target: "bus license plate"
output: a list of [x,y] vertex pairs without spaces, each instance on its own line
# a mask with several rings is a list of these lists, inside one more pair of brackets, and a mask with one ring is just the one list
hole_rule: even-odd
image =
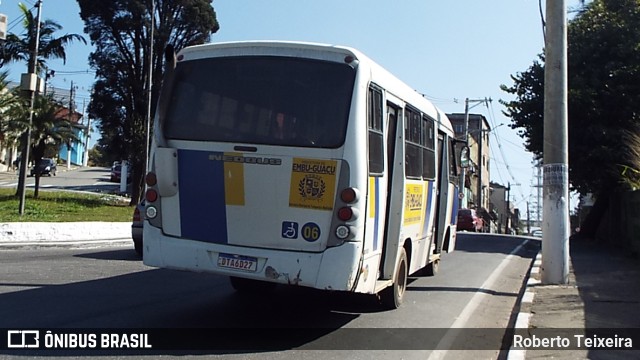
[[228,268],[245,271],[251,272],[255,272],[257,269],[257,259],[253,257],[235,255],[220,253],[218,257],[217,263],[219,267]]

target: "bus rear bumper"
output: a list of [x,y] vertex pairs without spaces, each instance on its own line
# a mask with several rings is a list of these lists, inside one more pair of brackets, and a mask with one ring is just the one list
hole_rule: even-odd
[[[327,249],[323,252],[315,253],[243,247],[183,239],[164,235],[161,230],[145,223],[143,233],[144,244],[143,259],[145,265],[162,268],[211,273],[252,279],[328,290],[349,291],[353,290],[359,267],[360,243],[345,243],[340,246]],[[235,269],[221,266],[220,257],[222,253],[224,257],[232,257],[256,262],[255,267],[249,265],[248,270]]]

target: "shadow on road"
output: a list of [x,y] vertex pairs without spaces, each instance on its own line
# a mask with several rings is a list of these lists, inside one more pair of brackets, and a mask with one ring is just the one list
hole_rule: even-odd
[[534,256],[541,248],[541,239],[525,236],[505,235],[499,234],[479,233],[457,232],[456,251],[461,251],[473,253],[495,253],[510,254],[514,248],[514,244],[518,245],[523,243],[523,247],[515,255],[527,258]]
[[[252,340],[261,340],[256,344],[264,344],[264,339],[269,339],[269,350],[284,350],[303,346],[337,330],[359,316],[355,309],[374,309],[372,297],[363,298],[325,292],[304,288],[278,287],[272,293],[243,296],[232,289],[226,277],[188,272],[153,269],[123,275],[59,285],[41,284],[17,284],[0,281],[2,287],[27,288],[0,294],[2,328],[69,329],[97,329],[101,328],[126,329],[170,329],[192,329],[209,329],[203,333],[217,334],[217,338],[210,339],[212,353],[225,353],[214,349],[224,349],[229,343],[231,334],[248,336],[241,338],[248,342],[242,347],[255,352],[256,343]],[[99,261],[131,261],[136,260],[132,250],[128,249],[84,254],[78,256]],[[45,355],[42,351],[19,354]],[[53,351],[46,355],[61,355],[60,351]],[[249,337],[260,334],[262,340]],[[229,329],[229,336],[224,336],[225,329]],[[92,353],[105,355],[105,351]],[[237,337],[232,344],[239,344]],[[88,355],[84,352],[70,353]]]
[[92,259],[101,260],[106,260],[129,261],[141,261],[140,256],[136,254],[134,250],[128,248],[126,249],[121,249],[109,251],[105,251],[92,253],[86,253],[75,255],[77,257]]

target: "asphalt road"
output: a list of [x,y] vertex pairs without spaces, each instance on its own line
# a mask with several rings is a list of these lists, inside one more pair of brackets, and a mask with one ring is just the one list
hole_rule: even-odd
[[[87,167],[73,168],[68,171],[64,165],[58,165],[57,176],[42,176],[40,179],[40,189],[45,190],[50,189],[80,191],[85,191],[103,193],[114,193],[119,192],[120,185],[109,181],[110,173],[110,168],[100,167]],[[10,171],[8,172],[0,172],[0,188],[16,188],[18,184],[18,171]],[[33,189],[35,185],[35,177],[27,177],[26,185],[27,189]]]
[[[246,297],[234,292],[226,277],[214,275],[149,268],[143,265],[130,248],[115,248],[72,250],[0,251],[0,314],[1,328],[218,328],[222,329],[247,328],[277,342],[292,333],[291,329],[321,329],[321,333],[303,341],[287,342],[283,349],[265,352],[247,350],[237,353],[232,357],[271,359],[306,357],[311,359],[340,358],[454,358],[504,358],[507,352],[498,350],[507,335],[505,328],[513,325],[521,291],[533,258],[540,244],[523,238],[459,233],[457,251],[444,255],[439,274],[434,277],[411,277],[403,306],[395,311],[382,311],[373,297],[280,286],[270,293]],[[420,343],[434,338],[441,345],[460,349],[461,344],[479,340],[490,343],[487,351],[431,351],[436,347]],[[230,356],[221,351],[210,350],[203,354]],[[376,338],[367,342],[362,340],[370,335]],[[116,359],[118,354],[102,354]]]

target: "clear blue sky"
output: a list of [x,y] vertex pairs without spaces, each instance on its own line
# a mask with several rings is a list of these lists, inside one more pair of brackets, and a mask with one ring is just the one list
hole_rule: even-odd
[[[485,115],[492,126],[497,126],[491,139],[491,180],[505,185],[510,182],[517,206],[525,213],[527,200],[532,201],[534,174],[531,155],[524,150],[521,139],[507,125],[511,121],[502,114],[504,107],[497,101],[512,99],[498,88],[501,84],[512,85],[510,75],[527,70],[544,46],[538,0],[459,0],[437,1],[413,0],[330,0],[318,1],[282,0],[214,0],[213,4],[221,29],[211,37],[213,42],[260,39],[309,41],[351,46],[361,50],[432,101],[446,112],[464,113],[464,99],[493,99],[489,108],[483,105],[474,107],[471,112]],[[89,67],[87,58],[92,46],[76,43],[68,48],[66,65],[59,61],[50,61],[49,66],[57,71],[52,83],[55,87],[69,89],[72,80],[78,87],[77,105],[88,99],[94,77]],[[78,14],[79,8],[76,0],[43,0],[43,19],[53,19],[64,27],[59,35],[70,33],[83,34],[83,24]],[[21,24],[17,24],[18,12],[17,0],[0,0],[0,12],[9,15],[9,31],[21,34]],[[26,64],[18,64],[10,67],[10,79],[18,79],[20,73],[26,71]],[[578,5],[578,0],[568,0],[569,9]],[[35,4],[35,0],[22,1],[30,7]]]

